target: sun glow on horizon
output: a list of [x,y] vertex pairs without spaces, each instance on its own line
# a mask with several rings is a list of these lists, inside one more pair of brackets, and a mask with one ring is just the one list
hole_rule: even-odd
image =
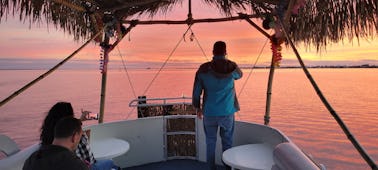
[[[271,58],[270,41],[246,22],[242,21],[233,21],[225,23],[194,24],[186,34],[184,34],[188,27],[187,25],[137,25],[110,54],[110,60],[114,60],[119,61],[123,59],[132,62],[163,62],[169,58],[171,62],[200,63],[212,59],[212,46],[215,41],[221,40],[227,42],[227,50],[229,58],[241,64],[254,64],[256,61],[258,64],[269,65]],[[8,19],[0,24],[1,33],[0,48],[0,58],[55,59],[63,59],[68,56],[75,50],[80,47],[83,42],[77,42],[73,41],[73,37],[59,30],[55,30],[53,26],[32,26],[30,30],[28,24],[20,23],[17,18],[8,17]],[[317,53],[315,46],[309,49],[302,45],[297,47],[303,59],[310,62],[339,62],[370,61],[374,64],[378,64],[378,40],[364,40],[360,39],[360,46],[356,40],[351,43],[347,41],[327,46],[326,50]],[[78,60],[100,60],[100,49],[99,44],[91,43],[74,57]],[[198,18],[203,18],[208,15],[216,17],[217,11],[211,10],[204,10],[202,11],[193,11],[193,17]],[[283,61],[297,59],[292,50],[283,45]],[[183,19],[186,17],[186,12],[182,10],[173,10],[172,12],[176,18]],[[160,19],[171,19],[167,16],[161,16]],[[262,21],[256,21],[258,25]],[[267,32],[272,33],[269,29]]]

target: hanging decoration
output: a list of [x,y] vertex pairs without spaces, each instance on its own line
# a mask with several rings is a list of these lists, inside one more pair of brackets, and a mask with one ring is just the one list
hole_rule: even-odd
[[100,56],[100,67],[101,73],[105,73],[107,72],[107,68],[109,57],[109,53],[112,49],[113,48],[111,44],[109,44],[109,39],[115,37],[117,38],[121,32],[121,28],[119,27],[117,27],[117,22],[118,23],[114,16],[110,13],[105,14],[103,19],[104,27],[104,36],[103,40],[100,44],[101,49]]
[[108,64],[104,63],[108,61],[104,59],[106,58],[105,55],[105,51],[104,47],[101,46],[100,57],[100,64],[99,69],[101,70],[101,74],[102,73],[106,72],[106,65]]
[[276,38],[275,35],[273,35],[270,41],[271,43],[272,56],[273,58],[273,63],[275,67],[279,67],[282,59],[282,49],[281,45],[283,42],[283,40],[281,39]]
[[[192,30],[190,28],[190,32],[191,32],[189,36],[188,35],[190,42],[193,42],[195,38],[195,36]],[[184,33],[183,37],[183,41],[186,42],[186,39],[187,33],[188,32]]]
[[264,20],[263,23],[263,28],[269,30],[267,29],[271,29],[271,28],[275,30],[275,34],[272,35],[270,39],[272,54],[273,65],[276,67],[279,67],[282,59],[282,48],[281,44],[284,42],[281,26],[280,28],[279,24],[276,24],[275,19],[273,16],[268,15]]
[[[271,42],[272,57],[273,63],[275,67],[279,67],[282,59],[282,46],[281,46],[284,41],[283,32],[281,25],[282,24],[276,24],[280,21],[277,20],[283,21],[284,19],[285,14],[288,10],[288,4],[289,6],[290,1],[286,0],[280,0],[275,11],[276,15],[268,14],[267,15],[263,21],[262,25],[265,30],[274,29],[275,33],[271,36],[270,42]],[[305,6],[306,0],[295,0],[293,7],[289,10],[292,15],[298,15],[300,9]]]
[[195,37],[193,32],[191,32],[190,36],[190,40],[192,43]]

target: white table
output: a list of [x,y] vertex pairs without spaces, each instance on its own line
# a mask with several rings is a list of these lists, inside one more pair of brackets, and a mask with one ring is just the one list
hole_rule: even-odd
[[93,140],[90,142],[90,146],[95,158],[100,160],[103,159],[111,159],[115,157],[119,156],[126,153],[130,148],[130,146],[128,142],[124,140],[115,138],[104,138],[106,139]]
[[273,150],[269,145],[265,144],[248,144],[246,145],[242,145],[230,148],[224,152],[223,153],[222,158],[225,164],[226,164],[232,167],[232,169],[251,170],[260,170],[271,169],[273,164],[274,164],[273,159]]

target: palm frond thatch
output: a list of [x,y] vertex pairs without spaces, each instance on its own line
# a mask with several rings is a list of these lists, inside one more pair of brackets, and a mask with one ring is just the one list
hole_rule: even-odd
[[[172,7],[178,3],[183,3],[183,0],[87,0],[0,0],[0,22],[9,15],[19,15],[20,20],[29,20],[30,23],[40,22],[42,19],[71,34],[77,39],[89,37],[96,32],[97,28],[102,26],[102,21],[108,12],[119,20],[125,19],[136,14],[148,14],[152,16],[159,12],[167,13]],[[308,45],[316,45],[318,48],[326,45],[330,42],[337,42],[344,39],[375,37],[378,32],[378,0],[307,0],[303,8],[299,11],[298,15],[292,15],[288,20],[287,25],[290,35],[296,43],[303,42]],[[283,3],[289,3],[290,0],[202,0],[207,3],[216,8],[222,13],[226,15],[230,15],[246,9],[251,9],[253,14],[258,15],[262,21],[269,14],[273,14],[277,13],[277,6]],[[193,3],[198,3],[198,1],[193,1]]]
[[294,41],[302,41],[306,44],[316,44],[319,48],[319,45],[327,45],[327,42],[337,42],[345,38],[364,38],[374,36],[376,36],[378,32],[378,0],[347,0],[323,1],[317,0],[319,1],[308,1],[298,17],[292,17],[290,25],[290,35],[293,37]]

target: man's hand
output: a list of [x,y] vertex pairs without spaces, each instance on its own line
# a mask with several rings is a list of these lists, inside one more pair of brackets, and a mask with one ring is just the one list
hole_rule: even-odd
[[200,108],[196,108],[196,112],[197,118],[202,119],[203,118],[203,114],[201,109]]

